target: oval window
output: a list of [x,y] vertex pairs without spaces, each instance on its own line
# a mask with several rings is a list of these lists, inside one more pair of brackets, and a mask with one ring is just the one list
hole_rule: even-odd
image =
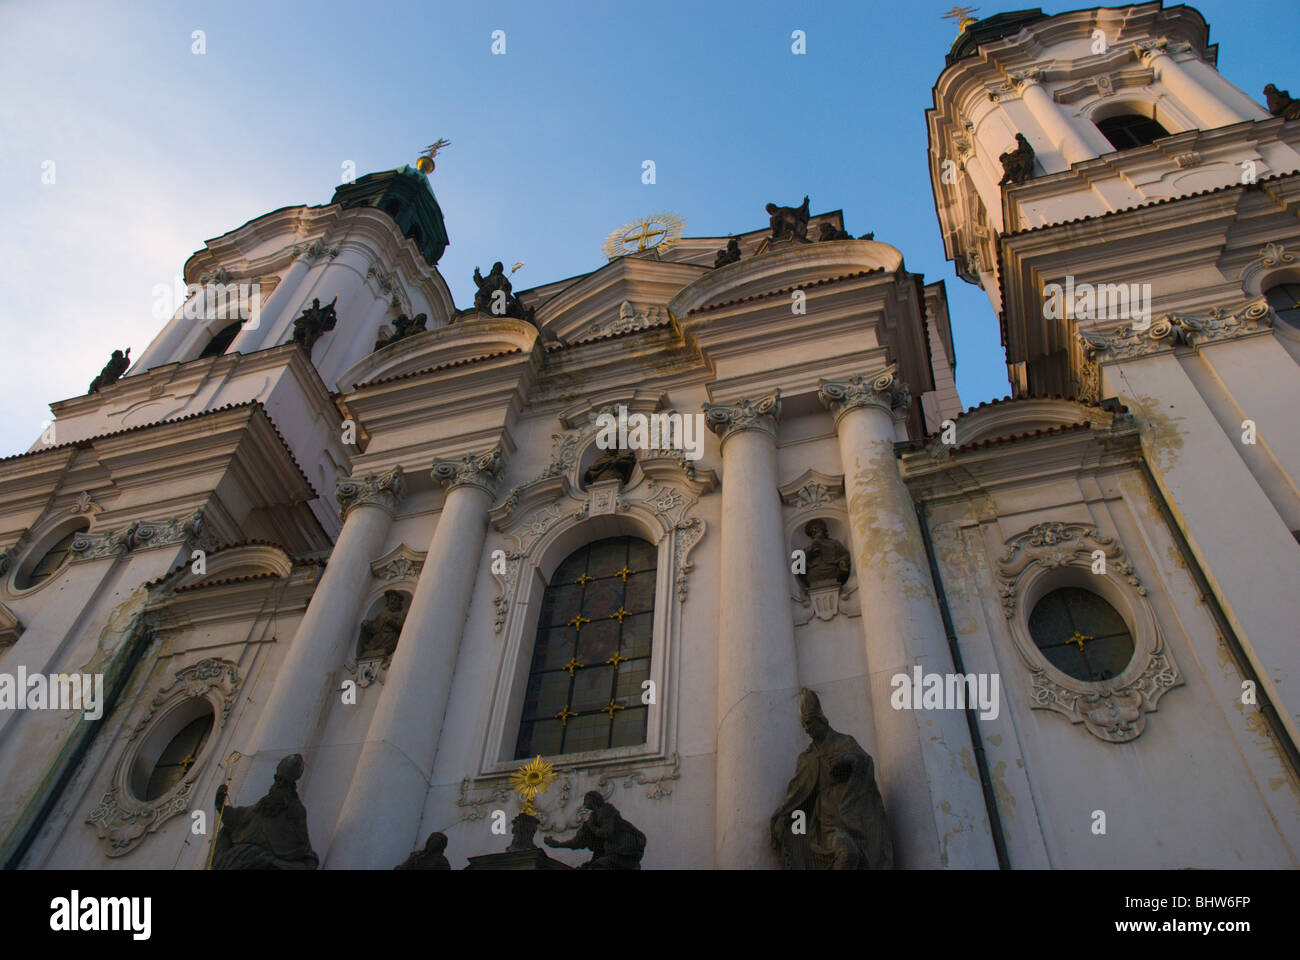
[[1119,675],[1129,664],[1135,651],[1132,636],[1124,619],[1108,602],[1089,590],[1071,587],[1053,590],[1037,602],[1029,618],[1029,631],[1036,645],[1053,666],[1075,679],[1093,682],[1109,680]]
[[20,569],[15,577],[14,584],[18,590],[30,589],[49,579],[68,559],[74,539],[88,528],[88,524],[84,522],[69,531],[48,547],[34,564],[25,569]]
[[214,716],[210,711],[204,715],[192,720],[177,733],[168,744],[153,767],[145,792],[144,799],[150,801],[164,795],[180,781],[194,764],[213,726]]

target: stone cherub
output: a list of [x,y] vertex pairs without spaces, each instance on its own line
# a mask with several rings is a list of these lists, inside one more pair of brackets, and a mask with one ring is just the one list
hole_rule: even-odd
[[1004,170],[1004,174],[998,185],[1009,185],[1025,182],[1032,178],[1035,154],[1033,148],[1022,133],[1016,133],[1016,140],[1017,146],[1011,150],[1000,155],[1000,160]]
[[102,369],[100,373],[91,383],[87,391],[88,395],[95,393],[102,387],[107,386],[117,381],[130,366],[130,347],[125,352],[118,350],[114,350],[109,361]]
[[221,818],[220,831],[215,841],[211,870],[313,870],[320,865],[309,840],[305,808],[296,792],[295,784],[302,776],[304,764],[301,754],[292,754],[282,759],[277,766],[273,783],[266,795],[249,807],[237,807],[227,804],[227,787],[223,783],[216,792],[215,806]]
[[[799,756],[784,798],[769,822],[771,838],[787,869],[892,869],[893,849],[883,803],[874,778],[874,762],[852,736],[833,731],[814,692],[805,688],[799,694],[800,721],[812,742]],[[804,832],[796,832],[796,824],[802,819]]]
[[824,519],[814,518],[805,523],[804,532],[811,542],[804,549],[806,572],[798,576],[806,590],[842,585],[848,578],[851,568],[851,555],[844,545],[829,536],[828,525]]
[[590,814],[571,840],[561,842],[548,835],[543,838],[546,845],[554,848],[591,850],[594,856],[579,869],[638,870],[645,850],[646,838],[642,832],[622,818],[618,810],[595,790],[585,794],[583,806]]
[[313,298],[311,307],[305,309],[303,313],[293,321],[293,341],[303,346],[309,355],[316,342],[323,334],[334,329],[337,322],[336,306],[337,294],[331,303],[322,308],[319,299]]
[[1287,119],[1295,119],[1300,118],[1300,100],[1293,99],[1287,90],[1280,90],[1273,84],[1269,82],[1264,89],[1267,107],[1274,116],[1281,116]]
[[357,658],[387,657],[392,655],[397,645],[406,616],[405,604],[407,599],[400,591],[386,590],[383,607],[376,617],[361,622]]
[[725,249],[719,249],[716,254],[715,259],[714,268],[720,267],[731,263],[738,262],[741,258],[741,251],[738,239],[734,237],[729,239]]
[[393,870],[450,870],[450,864],[444,853],[448,843],[448,839],[446,835],[440,832],[434,832],[429,835],[424,846],[421,850],[414,851],[400,864]]
[[802,241],[807,239],[807,227],[809,216],[809,196],[804,197],[801,207],[780,207],[773,203],[766,204],[765,208],[770,217],[771,239],[776,240],[792,237]]

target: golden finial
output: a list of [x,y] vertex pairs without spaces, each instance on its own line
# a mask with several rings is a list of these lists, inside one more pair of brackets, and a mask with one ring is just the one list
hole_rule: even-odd
[[535,796],[546,791],[551,783],[558,779],[552,766],[539,755],[510,775],[513,788],[523,799],[522,814],[537,817],[538,813],[533,804]]
[[427,175],[431,173],[435,167],[434,158],[440,150],[450,145],[451,141],[441,138],[434,143],[425,148],[417,160],[416,165],[417,170]]
[[959,24],[959,35],[965,31],[967,27],[973,23],[977,22],[978,18],[971,16],[979,9],[972,7],[964,7],[954,6],[950,11],[942,15],[942,19],[950,19]]

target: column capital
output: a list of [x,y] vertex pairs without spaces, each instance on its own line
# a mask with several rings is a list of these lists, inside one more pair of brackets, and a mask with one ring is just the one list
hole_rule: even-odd
[[831,412],[837,424],[844,415],[854,409],[876,406],[893,415],[895,410],[904,410],[912,403],[908,388],[896,379],[896,365],[892,365],[874,376],[857,375],[841,380],[823,379],[819,381],[819,399]]
[[496,482],[503,468],[503,460],[499,447],[482,454],[468,454],[462,457],[449,459],[435,458],[432,470],[432,476],[434,480],[450,490],[460,486],[474,486],[484,491],[490,496],[494,495]]
[[724,442],[734,434],[749,430],[758,430],[775,438],[781,405],[779,388],[770,393],[756,398],[741,399],[731,403],[704,403],[703,408],[708,428]]
[[405,483],[401,466],[397,465],[388,472],[381,474],[368,474],[362,477],[340,479],[336,485],[336,497],[340,506],[340,516],[344,521],[353,508],[362,505],[379,506],[392,515],[405,492]]
[[1019,71],[1014,71],[1008,74],[1009,82],[1018,90],[1022,90],[1026,87],[1040,85],[1044,74],[1041,68],[1034,67]]
[[1134,53],[1145,65],[1149,65],[1152,60],[1161,55],[1168,55],[1172,57],[1175,54],[1191,51],[1191,45],[1185,42],[1171,41],[1166,37],[1161,37],[1134,42],[1133,47]]

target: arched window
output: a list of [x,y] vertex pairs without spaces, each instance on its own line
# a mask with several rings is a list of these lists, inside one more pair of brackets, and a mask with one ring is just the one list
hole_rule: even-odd
[[1171,135],[1158,121],[1139,114],[1130,113],[1114,116],[1098,122],[1097,127],[1117,151],[1150,144],[1156,140]]
[[642,744],[646,740],[647,708],[642,702],[642,683],[649,679],[656,579],[656,553],[653,545],[638,538],[624,536],[600,540],[581,547],[561,563],[545,589],[515,754],[516,758],[564,754]]
[[66,533],[44,551],[34,565],[24,571],[21,567],[15,577],[14,585],[17,589],[24,590],[34,587],[50,578],[66,561],[70,555],[72,542],[78,534],[89,527],[84,522]]
[[1053,666],[1075,679],[1093,682],[1108,680],[1120,675],[1131,661],[1134,653],[1134,643],[1130,630],[1121,615],[1106,601],[1091,591],[1075,587],[1053,590],[1037,602],[1029,618],[1029,630],[1035,644]]
[[151,801],[168,792],[188,771],[195,762],[213,726],[214,716],[210,709],[205,714],[191,721],[176,734],[164,750],[155,764],[146,788],[144,800]]
[[1300,329],[1300,283],[1294,282],[1284,282],[1269,288],[1265,293],[1266,299],[1275,312],[1278,318],[1292,327]]
[[240,331],[243,321],[235,321],[218,332],[208,343],[200,354],[199,359],[216,356],[224,354]]

